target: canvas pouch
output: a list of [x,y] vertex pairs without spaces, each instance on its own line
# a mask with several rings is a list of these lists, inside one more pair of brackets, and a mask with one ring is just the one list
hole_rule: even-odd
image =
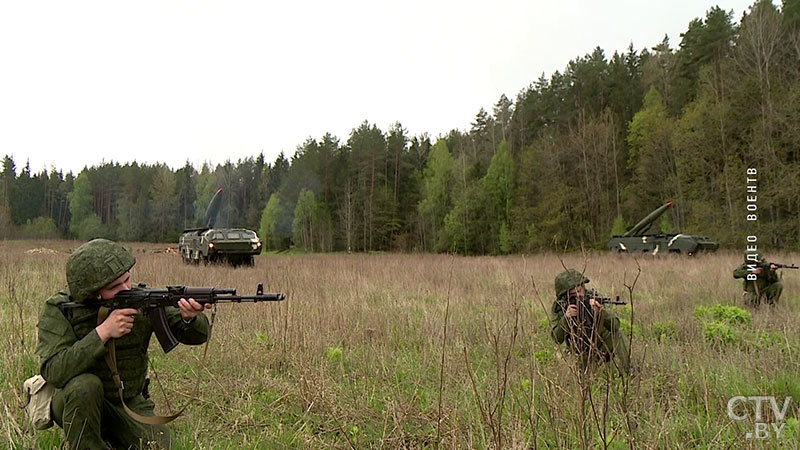
[[39,374],[25,380],[23,386],[27,396],[27,401],[24,407],[29,418],[36,429],[41,430],[47,429],[53,426],[53,421],[50,412],[51,403],[56,390],[54,386],[46,382],[44,378]]

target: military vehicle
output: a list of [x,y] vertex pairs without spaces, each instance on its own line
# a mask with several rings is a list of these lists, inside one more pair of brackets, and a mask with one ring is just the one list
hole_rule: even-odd
[[217,215],[221,206],[222,192],[221,187],[211,200],[204,218],[205,226],[196,228],[185,229],[179,238],[179,251],[184,262],[197,264],[201,262],[227,262],[235,267],[241,265],[254,266],[254,256],[260,254],[262,250],[262,243],[254,231],[243,228],[215,228]]
[[672,206],[672,202],[668,202],[652,212],[622,235],[613,236],[608,242],[607,247],[609,251],[615,251],[621,253],[671,253],[694,255],[700,252],[713,252],[719,248],[719,244],[702,235],[679,234],[646,234],[653,224],[668,208]]

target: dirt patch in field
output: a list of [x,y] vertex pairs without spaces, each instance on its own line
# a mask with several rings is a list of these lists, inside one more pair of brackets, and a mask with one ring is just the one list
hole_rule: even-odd
[[[173,247],[166,247],[168,248],[150,250],[152,251],[149,252],[156,253],[175,254],[179,253],[177,248]],[[144,249],[141,250],[144,252]]]
[[46,248],[33,248],[35,249],[30,249],[24,252],[27,254],[57,254],[61,253],[57,251],[52,249]]

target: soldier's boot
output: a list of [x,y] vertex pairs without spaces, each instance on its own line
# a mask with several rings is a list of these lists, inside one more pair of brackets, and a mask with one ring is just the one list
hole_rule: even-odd
[[107,450],[107,445],[101,436],[101,415],[104,399],[102,382],[97,376],[85,373],[72,378],[62,389],[57,391],[52,400],[51,411],[55,422],[64,430],[70,449]]

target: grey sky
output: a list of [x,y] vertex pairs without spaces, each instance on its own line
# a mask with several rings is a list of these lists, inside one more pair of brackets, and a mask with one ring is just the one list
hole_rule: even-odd
[[2,2],[0,14],[0,155],[12,154],[19,170],[29,159],[33,172],[53,168],[76,172],[104,161],[164,162],[175,169],[188,160],[198,168],[205,160],[213,164],[264,153],[270,163],[283,150],[288,158],[307,137],[318,139],[328,131],[345,143],[352,129],[365,120],[385,131],[398,120],[412,136],[427,132],[434,137],[454,129],[467,129],[481,106],[489,110],[503,93],[511,99],[541,75],[563,70],[569,60],[601,47],[607,57],[633,43],[635,50],[656,45],[667,33],[674,48],[691,19],[703,16],[714,4],[733,12],[736,23],[753,1],[730,0],[616,1],[347,1],[274,2],[244,1],[150,1],[132,2],[80,1]]

